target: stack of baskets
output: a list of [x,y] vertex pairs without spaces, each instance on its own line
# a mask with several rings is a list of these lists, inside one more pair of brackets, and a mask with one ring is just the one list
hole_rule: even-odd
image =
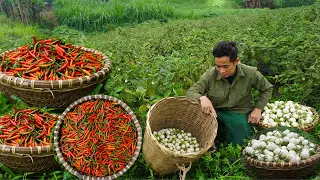
[[[266,152],[266,150],[260,150],[263,149],[268,149],[269,141],[266,147],[261,146],[253,151],[257,150],[260,152],[258,153],[253,152],[250,156],[247,149],[243,149],[244,158],[248,169],[251,174],[255,177],[261,179],[298,179],[305,178],[309,176],[316,171],[319,165],[320,157],[320,148],[316,144],[316,148],[314,154],[307,158],[297,160],[289,161],[275,160],[275,153],[260,156],[261,154]],[[279,130],[280,132],[285,130],[289,130],[298,134],[305,137],[310,142],[317,142],[319,141],[309,134],[303,131],[296,128],[282,127],[278,127],[276,128],[272,128],[266,129],[259,131],[256,135],[252,136],[251,140],[261,140],[261,135],[267,135],[267,133],[275,130]],[[265,157],[261,159],[252,157],[251,155]],[[279,155],[279,157],[286,151],[281,149]],[[267,156],[273,157],[273,161],[267,160]]]
[[[296,162],[294,161],[289,162],[279,161],[274,160],[270,162],[265,159],[258,159],[247,155],[244,150],[245,161],[248,168],[252,175],[258,178],[263,178],[272,179],[276,178],[285,179],[296,179],[305,178],[309,176],[316,171],[319,165],[320,159],[320,149],[318,145],[315,150],[315,154],[306,159],[303,159]],[[259,139],[260,134],[265,134],[272,131],[276,129],[283,130],[291,130],[309,137],[317,144],[318,140],[314,138],[308,133],[312,131],[319,122],[319,117],[317,112],[312,108],[304,106],[304,108],[310,110],[310,118],[312,115],[312,123],[300,124],[297,122],[303,122],[298,118],[303,118],[304,121],[307,116],[301,115],[303,116],[297,115],[298,113],[303,114],[304,112],[300,110],[296,111],[293,105],[291,105],[293,109],[287,110],[282,111],[281,108],[284,108],[283,104],[289,103],[290,104],[295,104],[296,107],[300,107],[299,103],[277,101],[268,105],[271,108],[278,105],[281,106],[279,113],[275,110],[271,110],[271,114],[274,113],[273,117],[267,117],[263,113],[263,117],[261,121],[259,121],[258,125],[262,130],[252,137],[252,139]],[[291,123],[296,123],[294,127],[281,126],[280,123],[284,124],[287,119]],[[270,122],[270,119],[274,120],[275,118],[278,122],[271,124],[266,124],[265,120]],[[282,146],[285,146],[289,143],[282,143]],[[264,112],[269,111],[266,107]]]
[[[91,52],[102,55],[102,60],[104,65],[99,71],[76,78],[61,80],[30,80],[25,78],[12,76],[0,71],[0,92],[3,92],[9,99],[13,95],[17,96],[29,105],[39,107],[46,106],[52,108],[64,108],[68,107],[63,114],[59,117],[54,134],[54,142],[55,148],[59,162],[71,173],[81,178],[88,178],[89,176],[80,173],[69,165],[62,156],[59,145],[60,125],[63,124],[63,119],[67,112],[79,103],[93,99],[102,99],[108,101],[112,101],[121,105],[131,117],[134,123],[137,136],[137,143],[134,150],[134,155],[125,167],[116,174],[105,178],[111,179],[119,176],[126,172],[133,164],[138,156],[141,147],[142,135],[141,129],[139,123],[134,114],[126,104],[119,100],[109,96],[86,96],[89,94],[101,83],[105,82],[110,69],[111,63],[107,56],[104,55],[100,52],[88,48],[78,47],[78,48],[87,52]],[[1,144],[0,162],[2,163],[11,169],[26,172],[46,172],[51,171],[58,167],[58,165],[52,146],[42,146],[30,147],[10,146],[5,144]],[[20,48],[4,52],[0,57],[4,57],[4,53],[15,51]],[[58,53],[57,48],[55,53]],[[96,178],[91,176],[89,178]]]

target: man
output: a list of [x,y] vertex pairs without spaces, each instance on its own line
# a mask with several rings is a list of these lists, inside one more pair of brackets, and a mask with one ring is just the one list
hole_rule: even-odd
[[[237,48],[235,42],[219,42],[212,52],[215,60],[215,66],[204,73],[196,83],[187,91],[186,96],[195,99],[200,100],[203,112],[211,115],[217,118],[219,127],[218,130],[218,139],[221,134],[221,127],[224,126],[226,134],[225,144],[233,143],[233,145],[243,145],[243,140],[251,136],[252,130],[251,123],[256,124],[261,118],[261,112],[272,96],[272,86],[266,78],[254,67],[252,67],[239,63],[239,59],[237,56]],[[252,88],[258,89],[259,93],[258,101],[254,104],[251,92]]]

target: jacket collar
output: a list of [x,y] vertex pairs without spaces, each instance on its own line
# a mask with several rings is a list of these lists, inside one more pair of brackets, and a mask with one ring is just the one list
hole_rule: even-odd
[[[244,74],[242,69],[241,66],[241,64],[240,66],[238,62],[237,67],[236,77],[243,76],[245,76],[245,74]],[[221,80],[222,78],[221,74],[218,72],[217,72],[218,74],[216,80]],[[215,70],[217,71],[217,69]]]

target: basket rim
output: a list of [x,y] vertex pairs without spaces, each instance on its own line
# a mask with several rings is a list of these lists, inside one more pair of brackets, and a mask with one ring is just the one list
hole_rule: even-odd
[[[122,101],[114,97],[106,95],[100,94],[98,95],[92,95],[86,96],[80,99],[79,99],[73,103],[67,108],[65,110],[59,117],[55,127],[54,134],[54,149],[57,155],[60,162],[67,171],[76,176],[83,179],[114,179],[122,175],[129,170],[134,163],[137,159],[139,155],[142,143],[142,130],[138,120],[136,116],[128,105],[127,105]],[[62,123],[63,125],[63,120],[67,113],[71,110],[77,105],[90,100],[94,100],[97,99],[102,99],[119,103],[128,113],[131,117],[133,122],[134,122],[137,132],[138,135],[137,140],[137,145],[133,156],[126,166],[121,170],[115,174],[109,176],[99,177],[84,175],[76,170],[72,167],[64,160],[59,144],[59,134]]]
[[312,165],[320,160],[320,147],[318,146],[317,150],[315,155],[313,155],[307,159],[292,163],[290,162],[271,162],[261,161],[254,158],[252,158],[246,155],[244,155],[244,157],[247,163],[249,164],[260,168],[272,170],[279,169],[287,170],[297,168],[301,168],[306,167]]
[[[82,86],[85,84],[91,84],[92,82],[96,82],[99,80],[104,79],[110,70],[111,66],[111,62],[109,58],[101,52],[93,49],[88,48],[81,46],[73,46],[76,47],[80,47],[82,50],[97,53],[97,54],[101,54],[104,61],[105,62],[104,67],[97,72],[88,76],[88,75],[80,77],[74,79],[60,80],[30,80],[14,76],[11,76],[6,74],[2,72],[0,72],[0,82],[14,86],[29,89],[42,89],[40,90],[47,89],[51,90],[58,89],[64,89],[73,88],[78,86]],[[1,58],[4,53],[14,51],[20,47],[13,49],[5,51],[6,52],[1,53]]]
[[[177,153],[170,150],[160,143],[158,141],[154,135],[153,134],[151,129],[149,120],[152,113],[156,107],[164,101],[168,100],[172,100],[176,99],[188,101],[193,104],[200,105],[200,104],[197,100],[184,96],[179,96],[177,97],[168,97],[160,99],[159,101],[152,105],[147,113],[146,127],[145,130],[150,136],[152,141],[157,144],[161,151],[174,157],[182,157],[193,158],[205,153],[206,152],[210,149],[210,147],[214,145],[214,141],[212,142],[207,142],[204,148],[201,148],[200,151],[191,153],[187,153],[183,154]],[[217,121],[214,117],[210,116],[214,121],[217,125]],[[217,132],[214,133],[217,135]]]
[[[0,143],[0,153],[7,154],[17,154],[22,155],[20,154],[37,155],[53,155],[53,149],[51,145],[41,146],[31,146],[27,147],[21,146],[12,146]],[[58,115],[56,114],[52,114],[50,115],[58,117]]]
[[[319,122],[319,117],[318,113],[314,108],[310,107],[312,112],[313,112],[314,117],[315,115],[315,120],[311,123],[307,124],[303,126],[301,126],[297,129],[300,129],[304,131],[311,131]],[[262,121],[260,120],[257,125],[260,127],[265,128],[272,128],[272,126],[268,125],[262,124]],[[275,127],[279,127],[278,125]]]
[[27,147],[17,146],[12,146],[4,144],[0,144],[0,149],[1,149],[0,153],[6,154],[11,155],[9,154],[18,155],[24,154],[29,155],[43,155],[47,154],[53,155],[53,151],[51,146],[31,146]]
[[[21,90],[25,92],[28,91],[32,92],[49,93],[53,94],[53,93],[57,92],[61,93],[62,92],[68,92],[85,88],[89,87],[93,85],[94,85],[94,83],[88,84],[84,84],[81,86],[74,87],[74,86],[71,88],[56,89],[42,88],[37,88],[31,89],[33,88],[27,89],[26,88],[19,86],[13,86],[10,84],[4,83],[0,81],[0,85],[5,86],[12,88],[14,88],[16,90]],[[96,83],[100,83],[104,81],[104,79],[100,79],[99,81],[95,81]],[[53,96],[54,98],[54,95]]]
[[[302,160],[301,161],[292,163],[293,162],[271,162],[261,161],[255,158],[253,158],[249,156],[245,153],[245,147],[247,147],[247,145],[243,147],[242,152],[244,158],[248,164],[259,168],[274,170],[289,170],[299,168],[303,168],[312,165],[320,160],[320,145],[316,146],[316,150],[315,154],[306,159]],[[254,139],[259,138],[259,135],[275,130],[282,130],[280,131],[289,130],[294,130],[298,131],[297,133],[301,135],[300,133],[306,134],[310,134],[309,133],[297,128],[291,127],[282,126],[278,127],[275,127],[261,130],[256,134],[252,136],[251,136],[250,140]],[[308,140],[309,140],[316,144],[318,141],[316,137],[310,136]]]

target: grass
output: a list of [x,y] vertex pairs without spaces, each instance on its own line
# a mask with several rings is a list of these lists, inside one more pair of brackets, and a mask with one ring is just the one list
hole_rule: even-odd
[[81,30],[94,31],[104,31],[114,27],[115,26],[121,26],[129,24],[137,24],[149,20],[155,19],[163,21],[167,21],[167,19],[175,16],[171,7],[163,0],[136,0],[130,1],[126,0],[110,1],[107,3],[103,1],[81,0],[72,1],[64,0],[58,0],[54,2],[54,11],[56,16],[61,23]]
[[18,22],[14,22],[7,19],[4,15],[0,15],[0,25],[1,23],[0,30],[0,52],[4,50],[8,50],[9,47],[15,47],[27,42],[28,41],[30,36],[38,34],[37,33],[37,27],[35,26],[26,26]]
[[169,0],[169,2],[170,6],[174,8],[176,12],[182,16],[182,17],[197,18],[212,15],[210,16],[218,15],[234,13],[235,12],[235,8],[239,8],[239,7],[234,0],[187,0],[183,1],[179,0]]
[[54,11],[55,15],[61,24],[80,30],[91,31],[107,31],[119,26],[125,26],[138,24],[150,20],[158,20],[162,22],[166,22],[170,19],[189,18],[197,18],[217,16],[227,14],[246,12],[248,10],[234,9],[239,8],[235,0],[193,0],[195,1],[188,0],[184,1],[180,0],[121,0],[105,2],[106,1],[78,0],[73,1],[63,0],[56,0],[54,3]]

